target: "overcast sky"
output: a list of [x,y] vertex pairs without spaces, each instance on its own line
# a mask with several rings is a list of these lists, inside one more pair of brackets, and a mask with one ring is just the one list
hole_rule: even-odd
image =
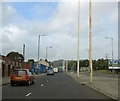
[[[33,59],[37,60],[38,56],[38,36],[41,35],[47,35],[45,36],[41,36],[40,41],[40,58],[45,59],[46,57],[46,47],[51,46],[53,47],[48,49],[48,60],[67,59],[77,59],[77,45],[78,25],[78,2],[4,2],[0,5],[2,5],[2,43],[0,40],[0,45],[2,45],[2,50],[0,50],[1,55],[8,55],[6,54],[12,51],[16,51],[22,54],[23,49],[23,45],[24,43],[26,47],[25,50],[25,57],[26,61],[29,59],[33,58]],[[106,58],[106,53],[108,54],[108,58],[111,58],[112,54],[111,52],[112,48],[111,44],[112,44],[110,39],[106,39],[103,37],[113,37],[114,41],[113,45],[114,49],[114,58],[116,59],[118,56],[118,3],[116,2],[92,2],[92,55],[93,59]],[[80,52],[80,59],[89,59],[89,2],[80,2]],[[88,1],[90,0],[85,0]]]

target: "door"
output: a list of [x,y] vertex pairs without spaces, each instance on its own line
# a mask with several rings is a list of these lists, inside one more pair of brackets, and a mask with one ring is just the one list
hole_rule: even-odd
[[8,65],[8,76],[10,76],[10,65]]
[[3,63],[2,66],[2,77],[4,77],[4,70],[5,72],[4,68],[5,70],[5,65]]

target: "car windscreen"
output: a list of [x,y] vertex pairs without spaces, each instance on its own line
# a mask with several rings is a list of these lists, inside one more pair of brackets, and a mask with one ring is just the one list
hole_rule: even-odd
[[17,70],[12,74],[15,75],[26,75],[28,73],[24,70]]

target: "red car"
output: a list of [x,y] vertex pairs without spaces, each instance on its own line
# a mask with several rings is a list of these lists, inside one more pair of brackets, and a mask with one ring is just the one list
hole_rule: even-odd
[[34,84],[34,79],[35,79],[31,72],[30,73],[29,69],[15,69],[15,71],[11,76],[11,81],[10,79],[11,86],[14,86],[14,84],[23,83],[28,85],[29,87],[30,84]]

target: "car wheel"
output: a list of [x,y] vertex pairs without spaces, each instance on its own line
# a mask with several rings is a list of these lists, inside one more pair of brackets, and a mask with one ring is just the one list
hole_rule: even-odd
[[32,84],[34,84],[34,80],[33,79]]
[[15,83],[11,82],[11,86],[14,86],[14,84]]
[[27,81],[27,86],[30,86],[30,81],[31,80]]

